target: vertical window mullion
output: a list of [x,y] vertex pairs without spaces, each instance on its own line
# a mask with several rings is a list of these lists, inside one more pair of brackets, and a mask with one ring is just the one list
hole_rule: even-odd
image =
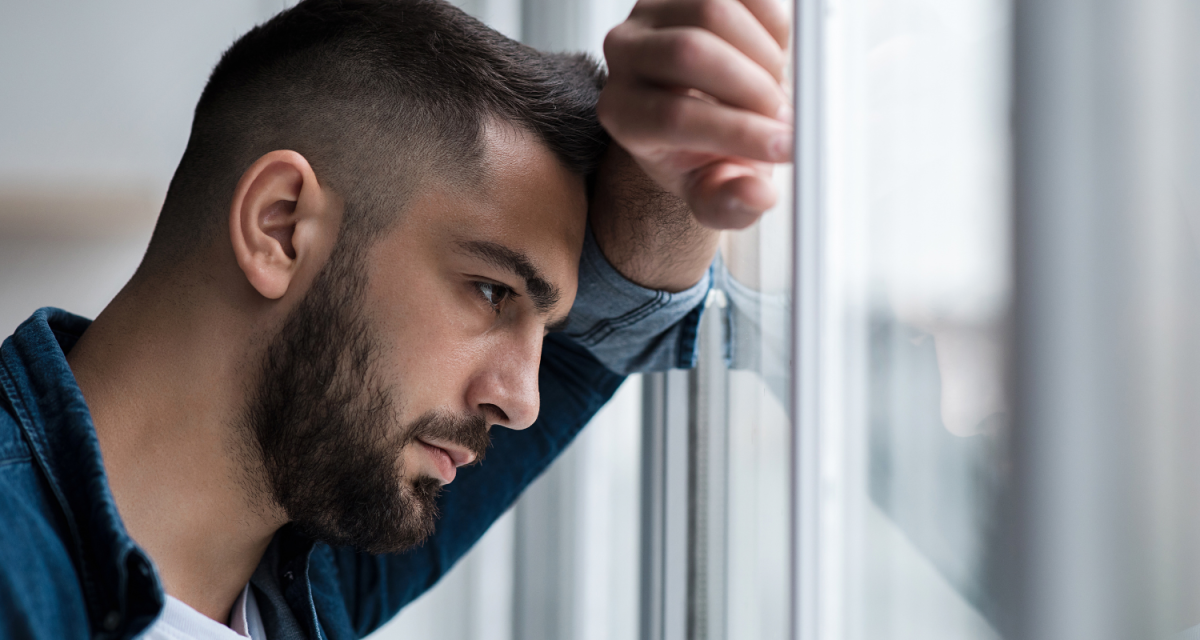
[[820,295],[822,172],[821,165],[822,37],[823,3],[819,0],[795,0],[793,7],[794,24],[792,69],[795,107],[795,132],[793,186],[793,236],[791,390],[790,407],[792,430],[791,455],[790,579],[791,599],[789,633],[792,640],[816,640],[818,633],[819,478],[819,389],[821,299]]

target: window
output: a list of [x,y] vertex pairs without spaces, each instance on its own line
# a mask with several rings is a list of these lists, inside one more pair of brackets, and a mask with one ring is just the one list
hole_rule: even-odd
[[[1196,124],[1168,118],[1196,100],[1195,47],[1195,7],[1175,0],[1148,5],[1121,0],[1093,13],[1052,0],[797,0],[798,164],[776,175],[787,197],[761,223],[722,242],[723,263],[701,327],[702,356],[697,370],[649,376],[622,392],[642,405],[638,514],[624,498],[618,528],[640,521],[640,550],[632,567],[629,552],[589,547],[592,557],[614,561],[625,587],[583,603],[584,560],[569,554],[550,572],[518,568],[515,595],[541,608],[515,604],[514,630],[469,637],[634,637],[650,640],[748,638],[812,640],[1038,637],[1164,637],[1200,622],[1200,614],[1183,604],[1195,590],[1196,554],[1178,540],[1194,540],[1196,482],[1186,479],[1196,449],[1183,425],[1197,425],[1195,406],[1182,401],[1196,385],[1196,352],[1179,328],[1195,327],[1194,254],[1178,243],[1196,235],[1185,223],[1195,206],[1195,174]],[[557,514],[515,534],[517,550],[550,532],[571,549],[582,544],[578,458],[595,460],[583,441],[516,510]],[[1165,168],[1181,204],[1162,208],[1148,236],[1130,207],[1106,210],[1124,237],[1100,226],[1084,195],[1100,184],[1152,194],[1163,189],[1133,162],[1095,163],[1089,152],[1114,154]],[[509,11],[524,30],[557,23],[551,47],[599,43],[598,3],[480,3],[478,11]],[[1088,368],[1123,363],[1113,347],[1117,316],[1144,328],[1130,344],[1148,378],[1169,382],[1167,393],[1129,377],[1095,378]],[[1144,439],[1129,416],[1135,407],[1175,407]],[[1124,42],[1140,67],[1124,71],[1103,53],[1109,41]],[[1115,103],[1151,89],[1136,113],[1088,111],[1088,105]],[[1114,288],[1087,283],[1086,272],[1140,274]],[[1157,130],[1159,147],[1121,146]],[[628,442],[622,450],[623,487],[632,486]],[[1074,351],[1047,353],[1046,341],[1073,345]],[[1141,304],[1159,316],[1121,315]],[[1029,384],[1055,390],[1035,402]],[[1156,254],[1155,272],[1137,267]],[[1121,468],[1162,471],[1122,476]]]
[[796,433],[793,638],[1195,638],[1200,620],[1196,585],[1198,372],[1196,191],[1197,5],[1187,2],[940,1],[799,0],[797,216]]
[[940,638],[981,639],[997,638],[998,507],[1008,481],[1007,323],[1011,302],[1008,111],[1009,3],[1005,0],[904,0],[882,3],[844,1],[829,3],[823,30],[824,198],[821,228],[819,411],[816,439],[820,454],[816,636],[835,638]]
[[789,387],[791,254],[791,171],[780,169],[775,176],[782,195],[778,205],[749,230],[725,234],[721,261],[700,330],[700,361],[697,369],[649,376],[646,385],[645,453],[643,563],[651,578],[643,583],[650,593],[643,602],[643,639],[787,638],[789,578]]

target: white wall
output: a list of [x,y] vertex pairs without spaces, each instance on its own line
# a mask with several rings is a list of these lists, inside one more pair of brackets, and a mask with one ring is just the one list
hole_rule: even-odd
[[114,0],[101,3],[73,0],[65,2],[4,2],[0,7],[0,334],[7,335],[38,306],[55,305],[90,317],[98,313],[133,271],[140,258],[170,178],[186,144],[193,107],[219,54],[240,34],[284,6],[281,0],[209,0],[203,3],[144,0]]

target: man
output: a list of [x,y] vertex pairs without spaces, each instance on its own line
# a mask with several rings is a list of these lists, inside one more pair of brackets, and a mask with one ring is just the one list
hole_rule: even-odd
[[[308,0],[243,36],[221,58],[197,106],[193,128],[142,266],[94,323],[48,308],[35,313],[0,349],[0,620],[7,637],[348,638],[368,634],[437,580],[584,425],[629,371],[691,365],[699,310],[716,241],[715,227],[749,225],[772,201],[768,163],[788,160],[791,136],[781,78],[787,25],[775,1],[646,1],[608,38],[609,79],[582,57],[541,54],[494,33],[447,4],[433,0]],[[608,145],[594,112],[621,146]]]

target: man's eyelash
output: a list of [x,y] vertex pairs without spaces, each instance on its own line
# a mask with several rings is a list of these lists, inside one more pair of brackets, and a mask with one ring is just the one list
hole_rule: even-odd
[[473,283],[480,296],[494,309],[497,313],[504,302],[513,298],[517,295],[510,287],[494,283],[477,281]]

